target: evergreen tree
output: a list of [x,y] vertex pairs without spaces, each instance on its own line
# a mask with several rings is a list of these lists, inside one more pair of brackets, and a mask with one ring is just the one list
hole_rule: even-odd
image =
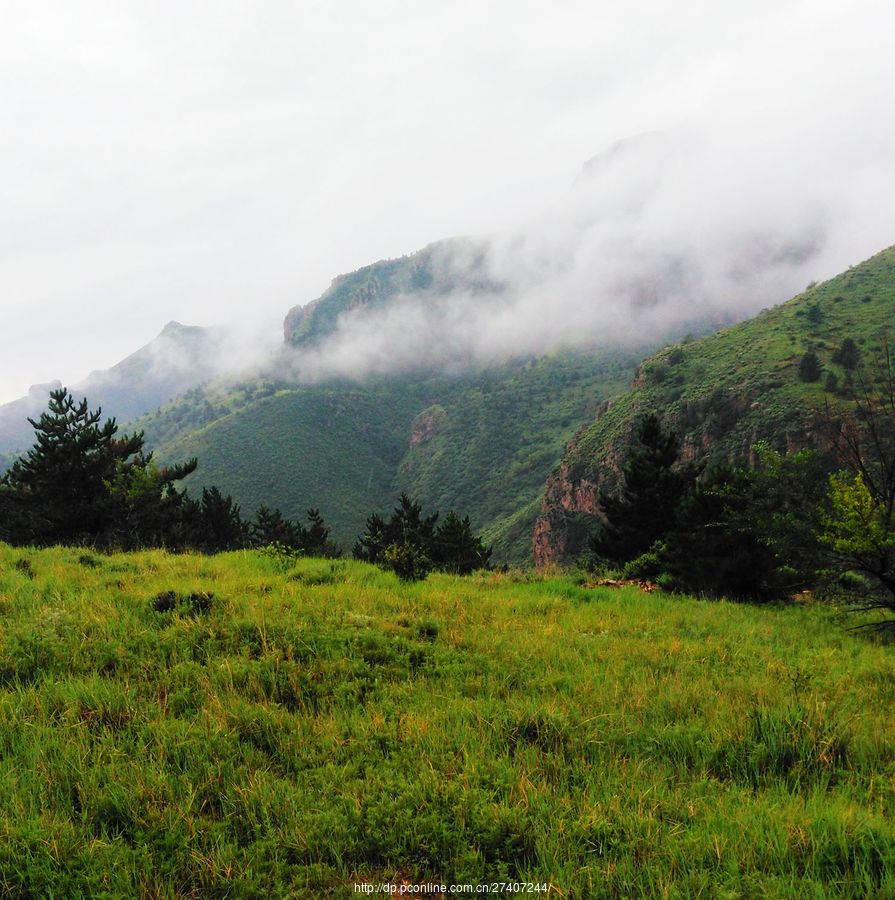
[[437,512],[427,517],[423,517],[421,504],[402,492],[398,504],[393,513],[386,530],[386,539],[388,544],[411,545],[419,548],[428,554],[431,550],[438,516]]
[[330,539],[331,530],[325,523],[318,508],[311,508],[305,513],[310,526],[306,527],[300,526],[301,549],[310,556],[336,557],[341,555],[341,551]]
[[373,512],[367,519],[365,531],[358,539],[353,548],[353,555],[355,559],[375,564],[381,563],[386,546],[386,524],[382,516]]
[[855,341],[849,337],[845,337],[831,358],[833,362],[842,366],[845,370],[850,371],[856,369],[860,362],[860,351]]
[[49,411],[42,414],[39,420],[28,419],[36,431],[36,443],[26,456],[15,462],[3,479],[14,501],[24,511],[18,518],[26,533],[18,536],[21,542],[32,542],[42,544],[91,542],[112,524],[114,505],[105,486],[105,480],[113,477],[117,463],[138,454],[142,448],[141,435],[118,440],[114,418],[101,425],[101,410],[90,411],[86,399],[78,404],[64,389],[50,393]]
[[438,513],[423,518],[421,505],[403,493],[387,524],[378,514],[373,514],[368,518],[364,535],[360,536],[354,550],[354,557],[372,563],[381,563],[389,546],[413,547],[428,557],[431,553]]
[[80,543],[133,545],[149,542],[143,532],[160,526],[162,507],[175,482],[197,468],[195,459],[181,466],[158,469],[143,449],[143,433],[118,437],[114,417],[101,424],[101,409],[90,411],[86,398],[78,403],[64,388],[50,393],[48,409],[37,421],[29,419],[36,432],[36,445],[12,466],[2,480],[3,506],[7,509],[7,534],[14,543],[63,544]]
[[295,550],[302,549],[302,530],[300,526],[283,516],[279,509],[271,509],[263,504],[257,510],[254,521],[250,525],[252,543],[260,547],[271,545],[278,545]]
[[194,534],[194,544],[203,551],[210,553],[240,549],[248,545],[250,534],[249,524],[241,518],[240,509],[230,495],[223,495],[217,487],[203,488]]
[[826,460],[818,453],[806,450],[784,456],[759,443],[760,467],[753,469],[719,466],[707,474],[679,505],[675,524],[647,555],[626,567],[632,575],[654,577],[660,573],[666,576],[666,585],[684,591],[718,597],[766,601],[785,597],[812,584],[820,567],[820,549],[815,533],[819,508],[826,486]]
[[820,360],[816,353],[812,351],[807,351],[802,357],[799,364],[799,378],[804,382],[816,382],[820,380],[823,370]]
[[637,433],[638,445],[632,451],[623,469],[622,488],[619,497],[601,494],[600,502],[605,518],[605,525],[590,541],[590,547],[597,556],[612,563],[619,564],[640,556],[673,527],[680,502],[693,487],[698,471],[694,465],[675,466],[679,457],[678,441],[675,433],[664,431],[657,416],[651,413],[641,420]]
[[403,580],[418,580],[424,578],[433,568],[463,574],[486,567],[491,555],[491,549],[485,547],[480,537],[473,534],[468,516],[461,518],[451,510],[439,526],[437,513],[424,517],[419,503],[402,494],[388,522],[374,512],[367,520],[365,533],[359,537],[353,552],[355,558],[374,563],[395,571]]
[[753,519],[754,483],[751,471],[723,466],[712,471],[700,486],[686,497],[679,508],[677,522],[666,536],[659,555],[663,569],[671,576],[670,585],[678,590],[734,599],[769,600],[780,596],[782,588],[776,556],[765,535],[755,528]]
[[464,575],[477,569],[486,568],[492,552],[490,548],[486,548],[481,538],[473,534],[468,515],[462,519],[451,509],[436,529],[432,549],[432,559],[436,567],[442,570]]
[[184,464],[160,467],[155,464],[150,453],[145,455],[141,452],[138,461],[131,465],[118,464],[114,477],[105,483],[117,508],[114,530],[110,531],[108,543],[122,549],[133,549],[141,547],[166,547],[173,550],[185,549],[187,541],[187,522],[195,513],[185,491],[178,491],[173,484],[194,472],[197,466],[195,458]]

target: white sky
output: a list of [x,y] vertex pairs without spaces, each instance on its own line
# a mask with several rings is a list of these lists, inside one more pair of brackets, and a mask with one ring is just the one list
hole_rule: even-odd
[[[0,1],[0,402],[13,399],[37,381],[78,381],[92,369],[110,366],[156,335],[169,319],[191,324],[269,321],[275,330],[288,308],[319,296],[333,276],[385,257],[398,256],[450,235],[498,232],[538,216],[568,190],[584,161],[621,137],[698,123],[711,144],[717,119],[719,153],[741,145],[744,159],[730,158],[731,169],[772,147],[768,191],[785,196],[791,167],[808,179],[839,182],[861,195],[860,219],[829,262],[855,262],[895,240],[892,196],[878,196],[894,164],[892,84],[895,13],[883,2],[662,2],[402,0],[89,2]],[[729,197],[745,217],[762,200],[749,185]]]

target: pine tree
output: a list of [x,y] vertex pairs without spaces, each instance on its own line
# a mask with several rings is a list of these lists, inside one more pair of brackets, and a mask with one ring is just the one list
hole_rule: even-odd
[[66,543],[121,544],[150,543],[147,533],[159,528],[163,502],[173,489],[171,484],[197,468],[195,459],[181,466],[159,468],[154,465],[151,454],[143,453],[143,433],[119,436],[114,417],[101,424],[101,409],[90,411],[87,399],[77,402],[64,388],[50,393],[48,409],[37,421],[29,419],[36,432],[36,445],[12,466],[1,481],[5,504],[10,514],[9,538],[14,542],[43,544]]
[[650,413],[640,422],[637,433],[638,446],[632,451],[623,469],[622,489],[619,497],[601,494],[599,501],[605,517],[605,525],[590,541],[591,550],[599,557],[617,565],[640,556],[673,527],[679,503],[692,488],[699,470],[693,465],[675,466],[680,455],[676,433],[664,431],[657,416]]
[[677,590],[717,597],[746,600],[774,600],[783,593],[778,560],[764,528],[756,527],[754,513],[755,499],[755,474],[749,470],[721,466],[709,473],[702,484],[682,501],[675,526],[666,534],[659,554],[663,570],[672,576],[672,586]]
[[832,361],[842,366],[847,372],[856,369],[860,362],[860,351],[855,341],[850,337],[846,337],[831,357]]
[[386,550],[392,546],[412,546],[428,557],[431,553],[438,513],[423,518],[421,505],[403,492],[387,524],[378,514],[373,514],[367,519],[365,535],[360,536],[354,550],[355,557],[371,563],[381,563]]
[[473,534],[468,515],[462,519],[451,510],[439,526],[437,513],[424,517],[419,503],[403,494],[387,523],[380,515],[374,513],[367,520],[365,533],[359,537],[353,552],[355,558],[380,565],[393,571],[404,580],[418,580],[424,578],[433,568],[466,575],[476,569],[487,567],[492,549],[486,548],[480,537]]
[[272,545],[277,545],[294,550],[302,549],[303,539],[301,526],[284,517],[279,509],[271,509],[263,504],[258,509],[250,528],[252,543],[260,547]]
[[132,465],[118,463],[114,477],[105,483],[117,508],[114,528],[109,533],[109,543],[121,549],[135,549],[141,547],[166,547],[173,550],[185,549],[186,544],[186,528],[188,521],[195,517],[194,505],[183,491],[178,491],[173,484],[194,472],[197,466],[195,457],[184,464],[160,467],[155,464],[151,453],[143,455],[143,451]]
[[816,382],[820,380],[823,370],[820,360],[816,353],[812,351],[808,351],[801,357],[798,370],[800,379],[804,382]]
[[432,558],[433,546],[438,513],[424,517],[420,504],[403,493],[387,524],[378,514],[369,516],[365,534],[359,537],[354,549],[355,558],[381,565],[394,571],[401,579],[410,581],[424,579],[433,567]]
[[438,518],[437,512],[427,517],[423,517],[420,503],[412,499],[406,494],[402,493],[386,530],[386,538],[389,544],[411,544],[418,547],[428,553],[431,549],[435,528]]
[[196,545],[205,552],[212,553],[240,549],[248,545],[250,533],[249,525],[241,518],[240,507],[235,503],[230,495],[223,495],[217,487],[203,488],[202,499],[199,508],[194,539]]
[[300,526],[301,530],[301,549],[310,556],[331,557],[341,556],[341,551],[330,539],[331,530],[325,523],[318,508],[311,508],[306,511],[306,516],[309,523],[309,527]]
[[386,524],[382,516],[373,512],[367,519],[365,531],[358,539],[353,548],[353,555],[355,559],[375,564],[379,564],[382,560],[383,554],[386,548]]
[[447,514],[435,532],[432,550],[432,559],[438,569],[464,575],[478,569],[486,568],[492,552],[490,548],[486,548],[481,538],[473,534],[468,515],[462,519],[451,509]]

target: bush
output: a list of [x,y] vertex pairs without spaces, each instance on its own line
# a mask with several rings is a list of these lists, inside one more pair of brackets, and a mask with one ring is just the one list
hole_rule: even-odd
[[421,548],[411,543],[389,545],[384,551],[382,558],[383,567],[391,570],[403,581],[411,582],[424,580],[432,570],[433,566],[432,562]]
[[823,370],[820,360],[815,352],[809,350],[801,358],[798,371],[800,380],[810,383],[819,381]]
[[622,576],[627,579],[654,580],[664,572],[665,566],[663,555],[666,551],[665,544],[657,543],[648,551],[627,563],[622,570]]
[[841,342],[839,347],[832,356],[832,361],[848,371],[856,369],[860,362],[860,352],[856,343],[852,338],[848,337]]

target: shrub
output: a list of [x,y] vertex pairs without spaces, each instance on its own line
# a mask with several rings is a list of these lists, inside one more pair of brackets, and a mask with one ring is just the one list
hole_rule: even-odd
[[860,352],[853,338],[847,337],[841,343],[839,347],[834,353],[832,357],[832,361],[847,370],[854,370],[860,364]]
[[623,567],[622,576],[627,579],[643,579],[654,580],[665,571],[665,565],[663,555],[666,549],[664,544],[658,543],[648,551],[630,561]]
[[411,543],[391,544],[383,551],[382,562],[384,567],[393,571],[403,581],[410,582],[424,580],[433,568],[432,562],[421,548]]
[[810,383],[819,381],[823,370],[819,359],[816,353],[812,351],[807,351],[802,357],[800,361],[798,371],[800,380]]
[[824,318],[824,314],[822,308],[816,303],[812,303],[808,308],[806,314],[807,320],[812,324],[820,324]]

